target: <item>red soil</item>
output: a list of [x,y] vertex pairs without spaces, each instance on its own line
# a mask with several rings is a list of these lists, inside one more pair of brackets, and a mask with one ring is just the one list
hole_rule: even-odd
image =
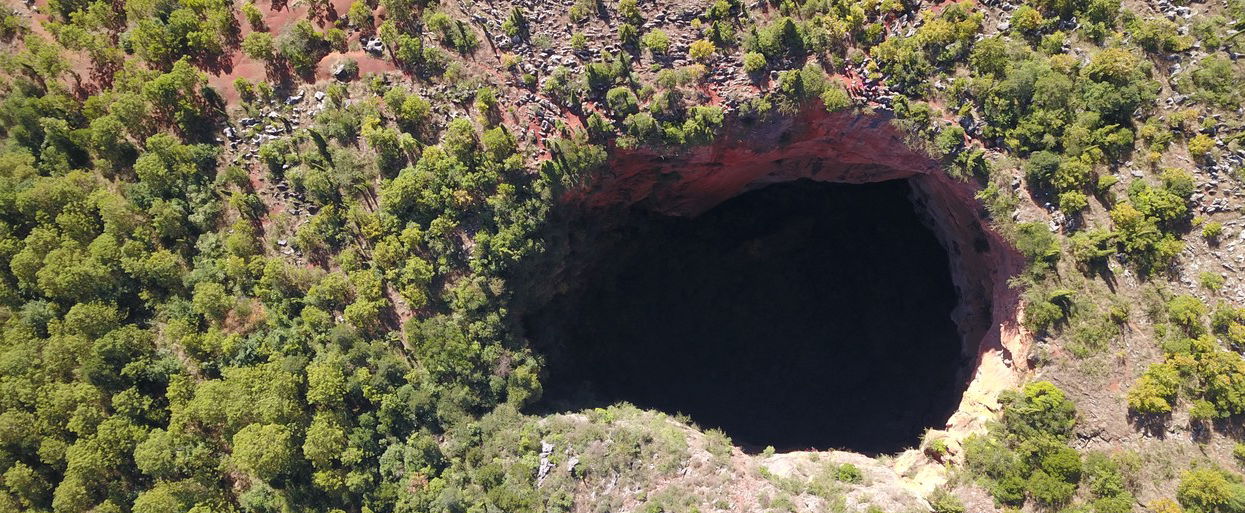
[[[238,78],[245,78],[255,83],[270,79],[267,65],[263,62],[247,57],[234,47],[227,56],[228,64],[221,70],[209,73],[208,83],[230,104],[237,104],[241,98],[232,83]],[[342,52],[332,52],[319,63],[313,79],[305,83],[329,79],[332,66],[340,60],[348,57],[358,61],[360,73],[397,71],[396,67],[385,58],[377,58],[361,50]],[[304,2],[292,6],[288,3],[277,4],[281,8],[274,10],[272,1],[256,2],[263,13],[265,29],[276,37],[283,33],[287,28],[308,16],[308,8]],[[313,23],[322,29],[332,26],[332,22],[345,15],[353,0],[331,0],[328,10],[313,19]],[[240,37],[244,37],[253,31],[239,9],[236,16],[241,32]],[[358,34],[351,34],[353,39]],[[290,77],[296,81],[300,78]]]

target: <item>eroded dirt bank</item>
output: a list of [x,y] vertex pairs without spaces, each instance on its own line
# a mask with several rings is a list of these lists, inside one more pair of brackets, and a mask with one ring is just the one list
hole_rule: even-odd
[[[952,316],[963,338],[964,364],[960,370],[966,390],[958,408],[947,420],[946,429],[934,435],[947,439],[954,458],[959,456],[959,440],[984,428],[984,422],[998,410],[997,393],[1014,386],[1026,370],[1021,356],[1030,337],[1018,323],[1021,306],[1007,282],[1024,265],[1021,257],[990,227],[983,208],[975,198],[976,184],[957,181],[942,172],[938,163],[904,143],[903,135],[882,114],[830,113],[812,107],[797,116],[757,126],[738,126],[710,145],[671,154],[650,149],[614,150],[609,168],[591,182],[566,194],[562,201],[572,209],[601,212],[637,207],[668,215],[695,216],[734,196],[775,183],[804,179],[842,183],[866,183],[907,178],[912,188],[914,206],[923,214],[950,257],[951,272],[960,300]],[[916,489],[927,491],[944,480],[940,466],[917,451],[908,451],[896,459],[896,469]]]

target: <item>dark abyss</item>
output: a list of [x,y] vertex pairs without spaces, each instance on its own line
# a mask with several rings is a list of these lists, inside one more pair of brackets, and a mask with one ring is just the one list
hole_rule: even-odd
[[548,359],[543,408],[554,410],[576,409],[625,401],[647,408],[687,414],[702,427],[719,427],[747,450],[771,445],[781,450],[842,448],[872,454],[894,452],[917,445],[925,427],[941,427],[958,403],[964,387],[957,373],[962,363],[961,343],[950,314],[957,301],[945,251],[914,211],[905,180],[865,185],[827,184],[803,180],[768,187],[740,195],[693,219],[634,212],[627,221],[593,237],[593,262],[582,263],[574,284],[524,320],[529,338]]

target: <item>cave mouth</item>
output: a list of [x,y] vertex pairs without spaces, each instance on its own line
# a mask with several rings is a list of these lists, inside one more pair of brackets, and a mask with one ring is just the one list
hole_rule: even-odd
[[623,402],[689,417],[703,428],[720,428],[745,450],[844,449],[867,454],[893,453],[917,445],[926,428],[942,428],[957,406],[966,385],[964,369],[973,359],[951,316],[958,300],[946,252],[914,204],[908,179],[862,184],[826,183],[802,179],[745,192],[693,217],[667,216],[634,206],[623,214],[596,218],[586,214],[577,219],[559,290],[523,318],[527,337],[546,358],[545,394],[538,409],[568,411]]

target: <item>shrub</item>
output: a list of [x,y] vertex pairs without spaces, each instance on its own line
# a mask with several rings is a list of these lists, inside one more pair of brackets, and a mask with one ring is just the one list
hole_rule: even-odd
[[838,481],[849,483],[859,483],[863,481],[863,473],[854,465],[850,463],[845,463],[837,467],[835,475]]
[[660,29],[653,29],[644,35],[641,40],[642,45],[656,55],[662,55],[668,52],[670,43],[669,38],[666,32]]
[[1219,273],[1205,271],[1199,274],[1199,282],[1201,286],[1213,292],[1219,291],[1224,286],[1225,278]]
[[1057,238],[1048,228],[1045,224],[1037,222],[1019,223],[1015,231],[1015,246],[1031,263],[1052,262],[1059,259],[1060,254],[1060,246]]
[[1002,419],[1006,430],[1022,439],[1034,438],[1040,435],[1047,435],[1061,440],[1069,437],[1076,422],[1076,410],[1074,405],[1059,388],[1046,380],[1027,384],[1020,392],[1008,391],[1000,396],[1000,402],[1004,404]]
[[630,50],[635,50],[640,43],[640,38],[639,29],[635,26],[628,23],[621,23],[617,29],[618,35],[621,46]]
[[257,31],[262,30],[264,26],[263,12],[252,2],[248,1],[243,3],[241,9],[251,28]]
[[272,60],[275,56],[274,42],[272,36],[266,32],[252,32],[245,37],[242,42],[241,47],[244,54],[251,58],[267,62]]
[[931,508],[934,513],[965,513],[966,508],[962,502],[956,497],[943,489],[939,488],[928,498]]
[[1024,312],[1024,317],[1023,322],[1026,328],[1035,333],[1042,333],[1046,332],[1063,320],[1066,316],[1065,312],[1057,305],[1045,300],[1027,302]]
[[1157,499],[1146,505],[1147,511],[1150,513],[1184,513],[1184,510],[1173,500],[1166,498]]
[[1190,154],[1196,159],[1203,160],[1208,157],[1215,146],[1215,140],[1204,134],[1198,134],[1187,142],[1188,149]]
[[1201,59],[1195,68],[1189,73],[1187,78],[1179,83],[1181,89],[1191,93],[1197,100],[1232,108],[1239,105],[1241,96],[1239,84],[1241,75],[1234,69],[1232,61],[1220,55],[1210,55]]
[[689,48],[689,57],[694,60],[701,61],[707,60],[710,57],[716,52],[716,47],[713,42],[704,39],[700,39],[692,43]]
[[523,39],[527,39],[529,32],[529,24],[526,17],[521,9],[517,6],[512,9],[510,14],[502,24],[502,29],[505,34],[512,38]]
[[1038,186],[1045,186],[1049,185],[1056,172],[1060,167],[1062,160],[1057,154],[1044,150],[1033,153],[1025,165],[1026,178],[1032,183]]
[[1236,513],[1245,512],[1245,487],[1240,476],[1217,467],[1208,466],[1193,469],[1184,473],[1177,488],[1177,498],[1189,513]]
[[372,10],[364,0],[354,0],[347,12],[347,17],[350,25],[355,27],[371,29],[373,23]]
[[767,65],[767,61],[763,53],[756,52],[746,52],[743,58],[743,67],[745,71],[750,74],[759,72],[765,69]]
[[959,151],[964,146],[965,131],[959,125],[953,124],[946,127],[938,133],[935,139],[934,144],[937,150],[943,155],[951,155]]
[[1026,484],[1026,489],[1036,502],[1049,506],[1057,506],[1067,503],[1076,492],[1077,484],[1068,482],[1051,475],[1043,470],[1038,470],[1031,475]]
[[1168,311],[1169,319],[1191,336],[1195,336],[1202,331],[1202,318],[1206,315],[1207,311],[1205,304],[1195,297],[1187,295],[1180,295],[1175,297],[1168,302]]
[[831,82],[821,94],[821,99],[826,109],[831,112],[836,112],[850,109],[852,106],[852,100],[846,90],[836,82]]
[[1068,252],[1075,259],[1077,263],[1083,266],[1099,265],[1116,252],[1117,239],[1115,233],[1102,229],[1091,229],[1077,232],[1068,238],[1069,248]]
[[293,434],[284,424],[251,424],[237,432],[233,438],[233,461],[241,469],[264,481],[270,481],[290,469],[297,452],[292,446]]
[[622,86],[610,89],[606,94],[606,103],[613,112],[620,117],[624,117],[631,114],[637,113],[639,109],[637,96],[628,87]]
[[1174,367],[1165,363],[1157,363],[1151,365],[1129,391],[1127,397],[1128,406],[1133,411],[1144,414],[1165,414],[1170,413],[1181,382],[1180,376]]
[[1203,225],[1201,232],[1202,237],[1209,241],[1216,242],[1222,235],[1225,226],[1220,222],[1216,221],[1212,221]]
[[1022,34],[1031,34],[1039,31],[1045,26],[1046,21],[1042,14],[1032,7],[1027,5],[1023,5],[1016,10],[1011,19],[1012,30]]
[[278,42],[282,56],[286,58],[298,73],[310,73],[328,50],[328,43],[314,28],[310,22],[304,19],[294,24],[287,32],[281,35]]
[[1088,197],[1083,193],[1079,191],[1067,191],[1059,194],[1058,199],[1058,209],[1066,215],[1073,215],[1078,213],[1088,207]]

